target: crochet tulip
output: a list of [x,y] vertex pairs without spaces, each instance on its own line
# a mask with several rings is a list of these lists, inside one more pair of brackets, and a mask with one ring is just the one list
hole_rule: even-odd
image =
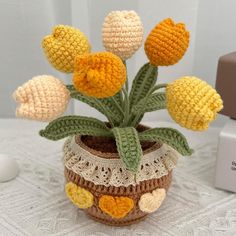
[[219,94],[209,85],[204,81],[200,80],[199,78],[186,76],[176,80],[168,85],[166,90],[167,106],[168,111],[171,116],[177,123],[186,128],[198,131],[204,130],[208,128],[210,122],[216,118],[216,114],[223,108],[223,103]]
[[89,54],[77,57],[75,61],[75,71],[73,77],[73,82],[76,89],[85,95],[100,98],[110,97],[116,94],[120,90],[124,83],[126,79],[126,69],[121,59],[117,56],[109,52],[101,52],[99,53]]
[[155,26],[150,33],[147,38],[145,42],[145,52],[147,56],[150,61],[150,63],[156,66],[167,66],[172,65],[178,62],[182,58],[186,51],[188,47],[189,43],[189,32],[185,29],[185,25],[182,23],[177,23],[176,25],[172,19],[169,18],[164,20]]
[[102,30],[103,44],[107,51],[111,52],[117,55],[123,60],[125,60],[129,58],[138,50],[142,43],[143,37],[143,26],[140,18],[135,11],[113,11],[107,15],[104,21]]
[[52,34],[45,37],[42,42],[42,46],[45,54],[48,60],[54,68],[55,67],[58,71],[69,73],[73,72],[74,68],[74,60],[77,55],[82,55],[90,52],[90,45],[86,37],[80,30],[73,27],[62,25],[58,25],[54,27]]
[[18,117],[36,120],[43,121],[50,121],[58,117],[63,114],[67,107],[68,102],[70,97],[70,94],[65,85],[58,79],[52,76],[48,75],[43,75],[41,76],[37,76],[33,78],[26,83],[21,86],[14,92],[13,96],[16,101],[20,104],[16,111],[16,116]]

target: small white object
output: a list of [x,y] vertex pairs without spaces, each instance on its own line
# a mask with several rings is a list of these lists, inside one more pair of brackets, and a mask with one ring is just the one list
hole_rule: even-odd
[[19,171],[19,167],[16,161],[10,157],[4,154],[0,154],[0,182],[6,182],[13,179],[18,175]]
[[236,192],[236,120],[234,120],[230,119],[226,124],[220,134],[219,139],[217,158],[216,166],[215,185],[218,188],[234,192]]

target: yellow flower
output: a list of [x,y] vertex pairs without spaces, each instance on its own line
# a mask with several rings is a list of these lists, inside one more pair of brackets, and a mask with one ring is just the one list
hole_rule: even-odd
[[63,114],[67,107],[70,97],[70,93],[67,89],[63,82],[56,78],[52,76],[48,75],[44,75],[40,76],[37,76],[33,78],[26,83],[21,86],[14,92],[13,96],[16,101],[20,103],[20,106],[16,110],[16,116],[19,117],[25,118],[42,121],[50,121],[54,119]]
[[54,67],[58,70],[64,72],[69,73],[73,72],[74,68],[74,60],[77,55],[82,55],[90,52],[90,45],[86,37],[80,30],[73,27],[62,25],[58,25],[54,27],[52,34],[45,37],[42,42],[42,46],[44,50],[46,56],[48,60],[52,65]]
[[99,208],[104,212],[114,218],[118,218],[117,219],[125,217],[133,208],[134,206],[134,202],[132,198],[126,197],[120,196],[122,197],[115,197],[107,195],[103,195],[99,200]]
[[125,60],[129,58],[138,50],[142,43],[143,37],[143,26],[140,18],[135,11],[111,11],[106,17],[103,24],[102,34],[103,40],[103,44],[107,51],[109,51],[117,55],[123,60]]
[[71,182],[67,183],[65,188],[67,196],[71,200],[73,204],[82,209],[85,209],[91,207],[93,204],[93,198],[94,200],[92,193],[91,193],[85,189],[80,187],[75,184]]
[[177,123],[186,128],[199,131],[204,130],[208,128],[210,122],[216,118],[216,114],[223,108],[223,103],[219,94],[209,85],[204,81],[200,80],[199,78],[186,76],[176,80],[167,86],[166,93],[167,103],[167,107],[168,111],[171,116]]
[[99,53],[89,54],[77,57],[75,61],[75,69],[73,77],[73,82],[76,89],[85,95],[100,98],[110,97],[116,94],[120,90],[124,83],[126,79],[126,69],[123,63],[119,57],[109,52],[101,52]]
[[145,50],[146,54],[150,61],[150,63],[156,66],[165,66],[172,65],[178,62],[182,58],[186,51],[188,47],[189,43],[189,32],[185,29],[185,25],[183,23],[179,23],[175,24],[172,19],[169,18],[164,20],[155,26],[150,33],[147,38],[145,42]]

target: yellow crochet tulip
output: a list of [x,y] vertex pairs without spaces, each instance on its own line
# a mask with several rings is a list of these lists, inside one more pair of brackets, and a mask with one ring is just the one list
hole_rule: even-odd
[[110,97],[116,94],[120,90],[124,83],[126,79],[126,69],[123,63],[119,57],[109,52],[101,52],[99,53],[89,54],[77,57],[75,61],[75,69],[73,77],[73,82],[76,89],[85,95],[100,98]]
[[182,58],[186,51],[188,47],[189,43],[189,32],[185,29],[185,25],[182,23],[177,23],[176,25],[172,19],[169,18],[164,20],[155,26],[148,36],[145,42],[145,52],[150,61],[150,63],[156,66],[167,66],[172,65],[178,62]]
[[45,37],[42,42],[42,46],[44,50],[46,57],[53,67],[62,72],[70,73],[74,71],[74,60],[77,55],[82,55],[90,52],[90,45],[86,37],[80,30],[73,27],[62,25],[58,25],[54,27],[52,34]]
[[68,197],[72,202],[74,204],[78,207],[82,209],[85,209],[91,207],[93,204],[93,198],[94,200],[92,193],[91,193],[87,190],[78,186],[75,184],[71,182],[70,182],[68,183],[67,183],[65,188],[66,192],[66,193]]
[[208,128],[210,122],[216,118],[216,114],[223,108],[223,103],[219,94],[209,85],[204,81],[200,80],[199,78],[186,76],[176,80],[167,86],[166,91],[167,107],[168,111],[171,116],[177,123],[186,128],[198,131],[204,130]]
[[138,50],[142,43],[143,37],[143,26],[140,18],[135,11],[111,11],[106,17],[104,21],[102,30],[103,44],[107,51],[111,52],[118,56],[123,60],[125,60],[129,58]]

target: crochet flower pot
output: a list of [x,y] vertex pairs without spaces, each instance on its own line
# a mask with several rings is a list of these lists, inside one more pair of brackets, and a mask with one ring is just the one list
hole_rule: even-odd
[[[89,202],[91,203],[85,209],[86,213],[94,219],[106,224],[113,225],[128,225],[139,221],[152,212],[158,209],[165,198],[168,189],[171,183],[172,175],[172,170],[175,166],[177,162],[178,156],[177,152],[167,145],[156,142],[142,142],[143,157],[141,161],[139,170],[135,173],[127,171],[121,160],[117,151],[115,142],[111,139],[98,137],[86,136],[74,136],[67,139],[64,149],[65,176],[67,181],[66,190],[68,196],[74,204],[81,208]],[[81,190],[91,193],[91,197],[84,196],[82,203],[79,196]]]
[[[14,93],[14,98],[20,104],[15,113],[19,117],[50,122],[45,129],[40,131],[40,135],[50,140],[56,140],[67,138],[64,147],[64,160],[66,184],[65,191],[69,200],[77,207],[84,210],[89,216],[96,220],[106,224],[119,226],[132,224],[141,220],[149,214],[159,209],[165,199],[172,177],[172,171],[176,164],[179,155],[188,156],[193,152],[184,136],[178,130],[167,127],[148,128],[140,124],[145,113],[166,109],[175,122],[184,127],[196,131],[206,130],[217,114],[222,108],[222,101],[219,95],[210,85],[198,78],[186,76],[178,79],[169,84],[157,84],[158,66],[171,66],[178,62],[186,52],[189,42],[189,34],[183,23],[176,23],[171,19],[166,19],[155,26],[146,39],[144,45],[145,52],[149,61],[140,68],[136,75],[130,89],[127,77],[126,60],[131,57],[141,45],[143,36],[143,28],[139,16],[133,11],[116,11],[111,13],[105,18],[102,33],[105,52],[90,52],[90,45],[85,35],[79,30],[69,26],[56,26],[51,34],[43,39],[42,45],[48,61],[58,70],[67,73],[72,73],[71,79],[72,83],[67,85],[53,76],[44,75],[35,77],[17,89]],[[62,116],[69,102],[69,97],[81,101],[94,108],[105,116],[108,120],[102,121],[91,117],[76,115]]]

